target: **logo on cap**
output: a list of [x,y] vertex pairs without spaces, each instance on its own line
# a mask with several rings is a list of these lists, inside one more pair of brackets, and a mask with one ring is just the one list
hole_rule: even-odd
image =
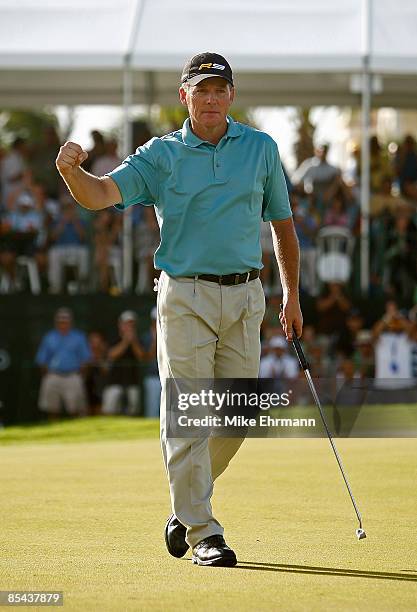
[[226,66],[214,63],[204,63],[199,66],[198,70],[202,70],[204,68],[211,69],[224,70]]
[[205,52],[194,56],[185,65],[182,73],[181,82],[184,83],[188,83],[191,85],[195,85],[206,78],[218,76],[228,81],[233,87],[233,77],[231,68],[227,60],[222,55],[210,52]]

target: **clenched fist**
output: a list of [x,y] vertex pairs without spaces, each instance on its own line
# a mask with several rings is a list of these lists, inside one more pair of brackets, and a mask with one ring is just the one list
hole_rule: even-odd
[[69,174],[78,167],[88,158],[88,154],[81,146],[76,143],[70,142],[66,142],[62,147],[61,145],[56,161],[56,166],[61,175]]

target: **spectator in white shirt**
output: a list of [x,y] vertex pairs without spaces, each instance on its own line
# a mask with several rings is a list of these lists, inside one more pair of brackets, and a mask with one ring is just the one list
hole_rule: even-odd
[[268,343],[268,353],[261,359],[260,366],[260,378],[272,378],[297,379],[299,372],[299,366],[296,358],[289,355],[288,352],[288,343],[283,336],[273,336]]
[[26,141],[22,138],[16,138],[12,144],[10,151],[2,159],[0,167],[0,204],[2,201],[5,205],[9,192],[16,186],[18,181],[22,176],[26,167],[25,159],[27,154],[27,146]]
[[327,157],[329,145],[325,144],[316,148],[314,157],[305,160],[296,171],[293,177],[292,181],[294,185],[298,185],[304,188],[307,193],[312,193],[317,197],[326,202],[335,185],[339,181],[341,174],[340,169],[328,163]]
[[372,331],[375,344],[375,386],[379,388],[396,389],[412,387],[414,383],[412,368],[412,345],[413,325],[407,318],[403,316],[394,300],[389,300],[386,305],[385,315],[374,326]]

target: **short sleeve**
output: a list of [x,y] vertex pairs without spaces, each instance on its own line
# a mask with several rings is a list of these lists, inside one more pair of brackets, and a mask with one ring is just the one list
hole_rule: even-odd
[[289,200],[287,186],[277,146],[273,140],[269,139],[266,143],[267,178],[265,183],[262,212],[262,217],[264,221],[282,220],[292,216]]
[[138,148],[134,154],[128,157],[116,168],[112,171],[106,174],[116,183],[122,196],[122,202],[115,206],[118,210],[123,210],[134,204],[140,204],[148,206],[154,205],[157,200],[158,194],[158,174],[152,151],[152,144],[158,139],[154,138],[144,145]]

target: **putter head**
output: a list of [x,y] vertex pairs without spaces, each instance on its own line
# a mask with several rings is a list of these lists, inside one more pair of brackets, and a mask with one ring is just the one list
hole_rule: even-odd
[[359,540],[364,539],[366,538],[366,534],[364,530],[360,528],[359,527],[356,531],[356,535],[358,539]]

